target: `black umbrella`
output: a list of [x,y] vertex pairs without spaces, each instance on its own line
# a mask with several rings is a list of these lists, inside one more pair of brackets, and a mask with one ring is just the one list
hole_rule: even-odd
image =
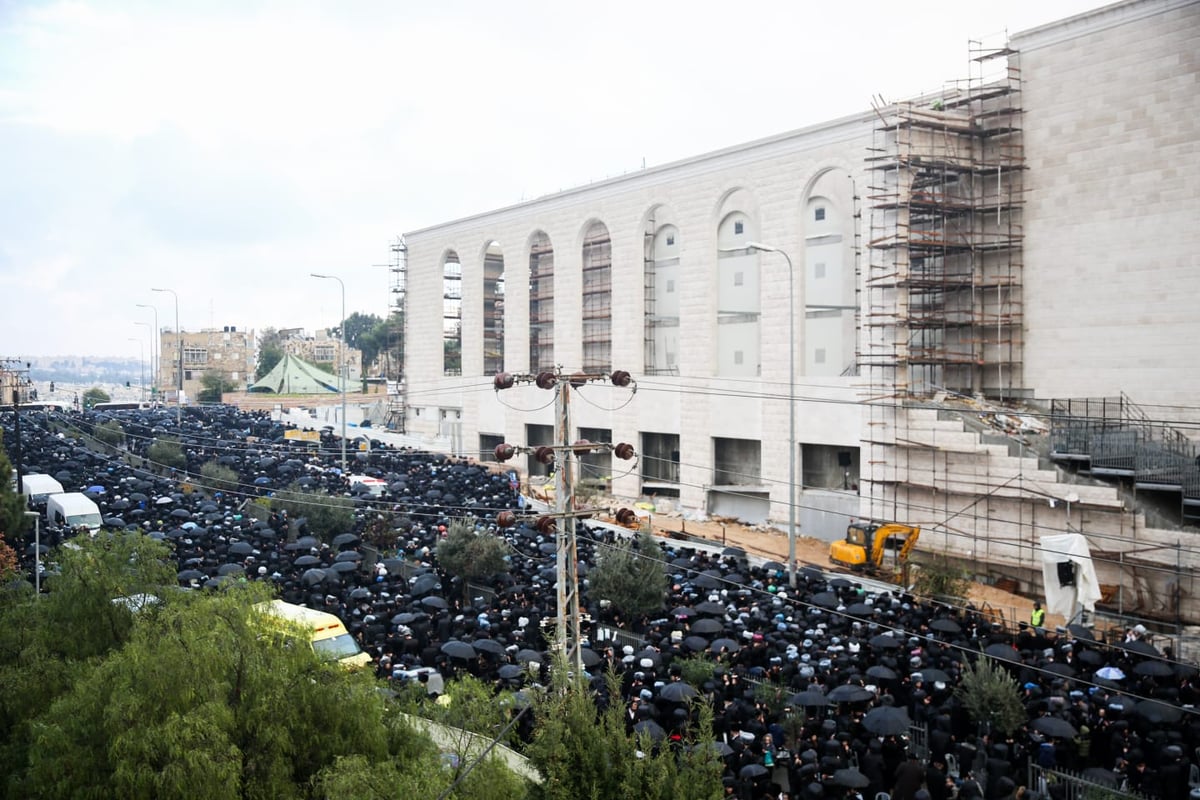
[[302,586],[309,587],[314,586],[326,580],[327,576],[324,570],[313,568],[305,571],[301,576],[300,581]]
[[871,699],[874,697],[873,693],[862,686],[851,684],[842,684],[830,691],[827,696],[830,701],[835,702],[859,702]]
[[515,660],[520,663],[525,664],[531,662],[535,662],[539,664],[543,663],[543,657],[541,653],[530,649],[523,649],[517,652]]
[[455,640],[451,640],[442,645],[441,652],[452,658],[467,660],[475,658],[477,654],[475,649],[471,644],[464,642]]
[[815,605],[828,609],[836,609],[841,603],[840,598],[833,592],[826,591],[815,594],[810,598],[810,602]]
[[645,719],[635,724],[633,729],[636,734],[648,736],[653,741],[661,741],[665,738],[666,734],[665,730],[655,721],[651,719]]
[[[693,582],[696,586],[707,589],[715,589],[721,587],[723,578],[718,571],[713,570],[704,572],[696,576]],[[698,612],[701,609],[697,608]]]
[[961,626],[953,620],[946,618],[939,618],[932,621],[929,626],[931,630],[949,634],[956,634],[961,632]]
[[581,660],[584,667],[589,668],[599,665],[603,660],[601,656],[590,649],[586,648],[581,648],[580,653]]
[[519,677],[523,674],[524,670],[520,665],[512,664],[505,664],[500,667],[497,673],[502,680],[511,680]]
[[705,635],[717,634],[724,630],[724,626],[722,622],[712,618],[707,618],[698,620],[690,626],[692,632],[696,634]]
[[1015,648],[1008,644],[1002,643],[996,643],[988,646],[984,651],[987,656],[1001,660],[1020,663],[1020,654]]
[[1088,641],[1095,641],[1094,631],[1090,628],[1079,624],[1072,624],[1067,626],[1069,632],[1077,639]]
[[672,702],[682,703],[697,696],[696,690],[688,684],[682,681],[675,681],[667,683],[660,691],[659,695],[662,699]]
[[351,561],[338,561],[330,566],[330,570],[336,573],[346,573],[355,571],[358,567],[358,563]]
[[315,536],[307,535],[298,538],[295,543],[297,545],[303,548],[320,548],[320,541]]
[[361,553],[353,550],[347,550],[338,553],[335,558],[335,562],[344,562],[348,561],[353,562],[361,561],[363,557]]
[[682,641],[682,645],[693,652],[701,652],[708,649],[710,641],[700,636],[693,635],[685,637]]
[[734,546],[726,546],[722,552],[722,557],[746,558],[746,552],[743,548]]
[[1104,658],[1102,654],[1093,650],[1083,650],[1076,653],[1077,660],[1086,666],[1095,668],[1101,666],[1104,662]]
[[878,634],[870,639],[869,643],[872,647],[883,650],[899,649],[903,644],[898,637],[893,636],[889,634]]
[[505,651],[504,646],[495,640],[486,638],[475,640],[472,644],[477,651],[483,653],[487,653],[493,655],[503,655]]
[[1134,665],[1133,670],[1136,674],[1147,677],[1168,677],[1174,675],[1174,670],[1167,662],[1155,660],[1145,660]]
[[1117,646],[1122,648],[1129,652],[1137,654],[1158,657],[1162,655],[1154,646],[1147,642],[1135,639],[1131,641],[1118,643]]
[[752,763],[744,766],[739,770],[739,776],[744,779],[751,780],[755,780],[768,775],[769,771],[764,765],[756,763]]
[[410,593],[415,597],[441,590],[441,584],[437,575],[431,573],[417,577],[413,582],[410,588]]
[[878,680],[893,680],[898,677],[897,673],[888,667],[881,664],[877,664],[870,667],[866,670],[866,675],[871,678]]
[[402,612],[393,616],[391,620],[392,624],[397,625],[408,625],[415,621],[426,618],[428,615],[423,612]]
[[740,649],[741,645],[735,640],[728,638],[720,638],[713,641],[710,647],[711,652],[716,653],[726,650],[731,653],[736,652]]
[[177,576],[180,581],[186,581],[199,580],[206,577],[204,573],[195,569],[186,569],[179,572]]
[[943,670],[936,668],[929,667],[920,669],[920,673],[923,679],[928,682],[937,682],[950,683],[952,678]]
[[848,606],[845,611],[850,615],[860,617],[868,617],[873,615],[876,609],[874,605],[863,602],[857,602]]
[[252,554],[254,548],[249,542],[239,541],[229,546],[229,553],[243,556]]
[[778,561],[767,561],[762,566],[763,569],[769,572],[786,572],[786,566]]
[[363,600],[371,598],[371,590],[365,587],[359,587],[354,589],[350,593],[350,598],[354,600]]
[[448,609],[448,604],[446,600],[437,596],[429,596],[421,599],[420,604],[428,608],[441,609]]
[[190,519],[192,515],[188,510],[181,508],[176,508],[170,513],[170,517],[177,519],[185,520]]
[[335,547],[339,547],[346,544],[357,543],[360,541],[360,537],[353,533],[343,533],[334,537],[331,544]]
[[808,689],[792,695],[789,701],[793,706],[816,707],[821,707],[830,705],[830,700],[824,693],[816,689]]
[[835,771],[832,777],[832,782],[836,785],[851,788],[863,788],[871,784],[869,779],[857,769],[851,768],[839,769]]
[[1064,662],[1050,662],[1041,667],[1045,672],[1056,675],[1069,678],[1075,677],[1077,670],[1069,664]]
[[908,732],[912,724],[905,709],[898,706],[878,706],[868,711],[862,718],[862,726],[870,732],[880,736],[897,736]]
[[1055,716],[1041,716],[1033,720],[1030,724],[1031,728],[1043,734],[1055,738],[1072,739],[1079,734],[1076,728],[1066,720]]
[[1183,717],[1183,709],[1176,705],[1156,699],[1147,699],[1137,703],[1134,708],[1135,712],[1153,725],[1177,725]]
[[227,563],[220,566],[217,571],[220,576],[235,574],[244,573],[244,566],[240,564],[231,563]]
[[689,618],[695,616],[697,612],[692,608],[684,606],[680,606],[671,610],[670,616],[676,618]]
[[320,563],[320,559],[316,556],[310,554],[306,554],[296,558],[293,563],[296,567],[308,567],[316,565]]

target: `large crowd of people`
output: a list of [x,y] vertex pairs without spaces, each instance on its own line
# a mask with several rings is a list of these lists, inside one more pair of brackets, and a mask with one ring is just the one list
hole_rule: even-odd
[[[665,540],[648,557],[661,561],[669,587],[660,612],[629,620],[587,592],[587,573],[614,543],[612,530],[582,530],[578,548],[588,640],[583,659],[600,704],[621,703],[628,728],[665,748],[690,738],[694,697],[711,704],[727,795],[742,798],[893,798],[1007,798],[1062,791],[1063,784],[1032,782],[1030,767],[1077,772],[1096,784],[1163,798],[1185,798],[1200,779],[1195,767],[1200,737],[1195,668],[1179,663],[1140,626],[1110,640],[1090,627],[1051,631],[1029,623],[1014,631],[972,608],[925,602],[899,589],[870,591],[857,581],[805,567],[792,587],[782,565],[680,540]],[[353,453],[351,472],[383,479],[382,489],[354,486],[339,466],[339,447],[328,430],[319,445],[293,440],[269,416],[221,408],[189,409],[180,422],[163,409],[115,412],[127,435],[125,449],[107,453],[76,433],[113,417],[89,412],[24,419],[20,462],[24,473],[46,473],[96,499],[108,529],[135,528],[167,543],[178,562],[179,585],[199,589],[230,580],[269,580],[284,600],[335,612],[344,620],[385,680],[419,680],[434,697],[457,675],[471,674],[501,690],[548,684],[551,665],[546,632],[556,613],[554,541],[526,523],[502,529],[494,522],[499,511],[522,512],[523,503],[511,476],[489,465],[381,444]],[[487,534],[506,538],[510,554],[508,571],[468,587],[438,567],[436,548],[450,525],[465,517]],[[959,689],[968,663],[990,657],[1017,680],[1026,721],[1009,735],[998,735],[969,710]],[[326,539],[311,535],[302,513],[256,512],[244,502],[290,486],[352,499],[353,525]],[[167,435],[180,442],[187,465],[173,470],[142,462],[152,441]],[[205,487],[198,475],[213,460],[238,473],[237,487]],[[700,656],[713,665],[704,681],[686,682]],[[51,527],[41,533],[48,549],[71,533]],[[33,569],[33,544],[21,543],[22,565]],[[602,676],[616,673],[620,696],[610,696]],[[383,542],[372,527],[381,517],[389,521]],[[5,420],[5,442],[12,442],[11,413]]]

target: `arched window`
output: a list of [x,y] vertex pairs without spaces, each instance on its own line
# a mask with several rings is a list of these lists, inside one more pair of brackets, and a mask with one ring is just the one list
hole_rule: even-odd
[[855,365],[857,304],[854,250],[854,214],[851,182],[843,171],[830,169],[816,181],[805,206],[805,257],[804,282],[803,373],[808,376],[838,376],[853,370]]
[[759,260],[758,252],[746,249],[752,239],[749,220],[746,214],[736,211],[725,215],[718,230],[717,375],[731,377],[754,377],[760,375],[760,330],[761,302]]
[[462,316],[462,266],[455,251],[448,251],[444,257],[443,271],[443,371],[445,376],[460,376],[462,368],[462,340],[461,336]]
[[655,228],[652,220],[646,235],[646,251],[644,257],[644,325],[645,329],[644,344],[645,374],[678,374],[680,314],[680,246],[677,227],[667,224]]
[[482,300],[484,375],[493,375],[504,370],[504,259],[499,243],[494,241],[489,244],[484,257],[483,291]]
[[554,323],[554,253],[549,237],[539,230],[531,239],[529,262],[529,366],[531,372],[554,370],[555,365],[553,343]]
[[587,229],[582,248],[582,368],[586,373],[606,372],[611,369],[611,352],[612,338],[611,319],[612,275],[611,241],[607,227],[602,222],[595,222]]

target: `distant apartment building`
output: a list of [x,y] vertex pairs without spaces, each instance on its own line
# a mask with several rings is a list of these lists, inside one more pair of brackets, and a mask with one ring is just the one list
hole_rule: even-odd
[[207,373],[219,373],[240,389],[253,380],[257,356],[255,332],[251,329],[239,329],[236,325],[179,334],[170,330],[164,330],[161,335],[157,386],[169,397],[173,397],[179,385],[180,349],[182,344],[183,389],[186,397],[194,401],[203,387],[202,380]]
[[292,328],[279,330],[282,347],[285,353],[298,357],[334,375],[340,375],[342,367],[346,368],[347,381],[361,381],[362,371],[362,354],[360,350],[352,347],[343,347],[341,340],[331,334],[328,329],[319,330],[314,335],[300,328]]

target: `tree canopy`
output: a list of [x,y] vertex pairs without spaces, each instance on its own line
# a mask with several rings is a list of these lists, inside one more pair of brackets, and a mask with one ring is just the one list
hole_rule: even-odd
[[497,536],[477,532],[470,520],[455,520],[450,525],[446,537],[439,542],[437,549],[437,562],[448,574],[462,579],[465,593],[467,581],[489,577],[506,569],[508,548],[505,542]]
[[662,553],[655,540],[646,533],[639,533],[635,539],[618,542],[602,550],[598,565],[589,574],[589,594],[596,599],[606,600],[624,614],[634,615],[654,612],[662,608],[668,581],[662,565]]
[[92,408],[98,403],[109,402],[111,399],[110,395],[98,386],[87,389],[83,394],[81,400],[85,408]]
[[260,332],[258,340],[258,351],[255,374],[255,379],[260,380],[272,370],[284,356],[281,334],[274,328],[265,328]]

